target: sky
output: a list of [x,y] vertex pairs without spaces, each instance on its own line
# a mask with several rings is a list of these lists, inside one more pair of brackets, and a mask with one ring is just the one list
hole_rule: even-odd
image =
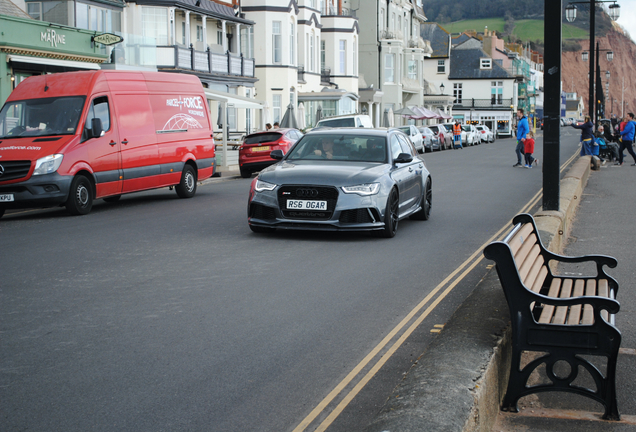
[[620,6],[620,17],[617,21],[620,25],[628,31],[630,35],[632,40],[636,42],[636,0],[617,0],[617,2]]

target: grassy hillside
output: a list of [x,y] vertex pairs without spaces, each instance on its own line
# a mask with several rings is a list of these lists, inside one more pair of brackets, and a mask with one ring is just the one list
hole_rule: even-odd
[[[476,30],[482,33],[487,25],[489,30],[494,30],[501,33],[504,29],[504,18],[485,18],[483,19],[465,20],[443,24],[442,25],[446,30],[452,33],[460,33],[466,30]],[[515,21],[515,26],[513,32],[518,38],[524,41],[534,41],[539,40],[543,43],[544,35],[544,24],[542,20],[533,20],[528,19]],[[588,32],[584,30],[569,24],[563,24],[562,31],[564,40],[572,38],[583,39],[589,38]]]

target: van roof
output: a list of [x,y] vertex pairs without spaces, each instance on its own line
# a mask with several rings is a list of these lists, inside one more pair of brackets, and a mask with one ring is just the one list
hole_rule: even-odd
[[[188,92],[198,92],[203,89],[198,78],[192,75],[161,72],[122,71],[98,70],[100,71],[87,71],[56,73],[29,77],[18,85],[9,96],[8,101],[53,97],[85,95],[96,90],[102,91],[115,90],[151,90],[156,89],[168,93],[181,92],[185,90],[180,85],[176,91],[173,84],[190,85],[195,87],[188,88]],[[140,89],[134,82],[145,82],[144,86]],[[97,88],[101,83],[104,88]]]

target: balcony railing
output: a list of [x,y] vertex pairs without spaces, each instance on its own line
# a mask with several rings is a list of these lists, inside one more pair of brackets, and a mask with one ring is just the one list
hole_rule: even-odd
[[337,16],[356,17],[356,11],[346,8],[341,7],[339,11],[338,6],[325,5],[321,11],[321,16]]
[[157,46],[157,68],[175,68],[184,69],[207,73],[241,76],[250,77],[254,77],[254,59],[249,59],[227,52],[224,54],[214,53],[209,50],[203,51],[197,51],[193,47],[187,48],[179,46]]
[[382,39],[403,39],[403,34],[399,31],[393,31],[383,30],[380,35],[381,40]]
[[507,109],[509,110],[512,103],[512,99],[463,99],[460,101],[455,101],[453,107],[454,109],[471,108],[480,108],[503,109]]

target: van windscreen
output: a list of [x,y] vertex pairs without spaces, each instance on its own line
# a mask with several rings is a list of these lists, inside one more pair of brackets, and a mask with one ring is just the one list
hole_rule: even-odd
[[317,127],[331,127],[335,128],[342,127],[355,127],[355,123],[354,118],[341,118],[343,119],[321,120],[317,125]]
[[9,138],[43,136],[62,135],[70,135],[75,134],[85,100],[84,96],[64,97],[36,99],[8,102],[4,106],[0,112],[0,138]]

